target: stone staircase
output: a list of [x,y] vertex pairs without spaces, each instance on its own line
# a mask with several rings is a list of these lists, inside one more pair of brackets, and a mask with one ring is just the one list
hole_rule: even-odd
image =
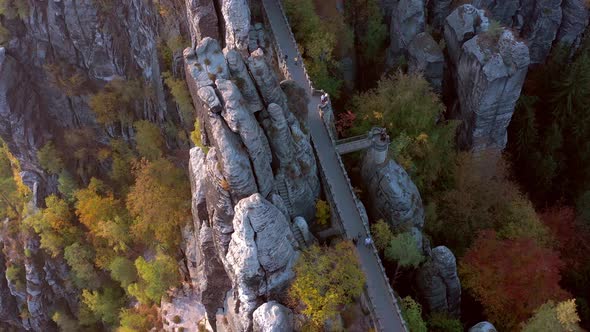
[[303,248],[307,247],[307,244],[303,235],[301,231],[297,225],[293,224],[292,229],[294,236],[296,240],[299,244],[301,248]]
[[277,178],[276,184],[276,188],[280,197],[282,198],[289,214],[291,215],[293,211],[293,208],[291,202],[289,198],[289,193],[288,188],[286,184],[286,181],[282,178]]

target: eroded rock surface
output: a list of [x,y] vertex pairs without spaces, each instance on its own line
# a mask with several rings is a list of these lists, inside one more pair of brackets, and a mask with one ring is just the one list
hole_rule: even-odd
[[362,172],[363,180],[369,195],[368,202],[370,202],[369,211],[374,220],[382,219],[390,224],[394,230],[400,231],[414,227],[422,229],[424,222],[424,212],[420,194],[418,190],[404,169],[392,160],[387,160],[384,164],[378,165],[373,164],[366,156],[363,162]]
[[291,310],[275,301],[272,301],[265,303],[256,309],[253,314],[254,323],[253,328],[254,332],[278,332],[293,331],[294,324],[293,321],[293,314]]
[[193,39],[192,42],[195,45],[207,36],[214,39],[219,39],[220,35],[218,19],[213,0],[186,0],[187,17],[191,35]]
[[489,149],[502,151],[507,141],[507,128],[509,124],[525,78],[530,60],[527,46],[515,38],[511,31],[504,29],[497,32],[486,32],[487,28],[482,22],[488,21],[482,12],[469,5],[463,5],[451,13],[446,21],[445,36],[452,65],[453,76],[456,81],[460,111],[456,117],[463,121],[459,140],[460,146],[476,151]]
[[242,52],[247,52],[248,48],[250,23],[250,8],[247,0],[222,0],[222,12],[224,17],[226,28],[226,47],[230,49],[236,49]]
[[469,332],[497,332],[496,327],[495,329],[494,325],[489,322],[485,321],[484,321],[475,325],[469,329]]
[[457,269],[455,257],[451,251],[445,246],[438,246],[432,250],[432,255],[426,263],[418,269],[416,277],[416,283],[420,299],[427,312],[439,312],[449,314],[455,317],[459,317],[460,311],[461,288],[459,279],[457,273]]
[[431,35],[425,32],[421,32],[414,37],[408,46],[408,68],[410,72],[418,73],[422,73],[425,79],[430,83],[434,90],[438,92],[442,91],[442,86],[444,63],[444,56],[439,46],[434,40]]
[[258,193],[240,201],[235,208],[234,229],[226,258],[226,269],[230,276],[235,293],[239,301],[239,309],[238,320],[243,330],[252,330],[252,315],[254,311],[261,303],[261,297],[272,297],[284,292],[294,275],[292,268],[298,255],[296,243],[287,219],[280,211]]
[[413,38],[419,33],[424,31],[425,25],[425,9],[423,0],[400,0],[393,9],[390,27],[390,47],[388,50],[388,64],[391,66],[395,64],[401,56],[403,56]]

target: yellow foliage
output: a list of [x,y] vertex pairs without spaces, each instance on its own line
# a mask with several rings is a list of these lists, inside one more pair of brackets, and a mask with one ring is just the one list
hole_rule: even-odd
[[577,313],[575,299],[570,299],[565,301],[558,303],[556,309],[557,317],[559,321],[566,330],[567,331],[575,331],[577,324],[581,321]]
[[330,217],[330,208],[327,202],[323,200],[317,200],[316,203],[316,222],[320,225],[324,226],[328,224]]
[[338,310],[339,306],[347,304],[362,293],[365,280],[364,275],[360,268],[354,245],[348,241],[342,241],[331,247],[322,247],[315,245],[306,249],[300,257],[295,267],[296,276],[289,293],[291,298],[296,301],[300,301],[305,307],[302,311],[311,321],[316,326],[322,326],[325,320],[334,317]]

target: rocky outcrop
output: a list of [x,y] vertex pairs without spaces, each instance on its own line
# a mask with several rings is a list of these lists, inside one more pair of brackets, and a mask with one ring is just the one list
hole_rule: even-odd
[[381,164],[375,164],[367,157],[364,158],[362,168],[362,175],[368,195],[369,209],[369,213],[373,220],[382,219],[390,224],[394,230],[398,231],[409,230],[412,226],[422,230],[424,222],[424,211],[420,194],[418,190],[404,169],[392,160],[388,160]]
[[230,276],[234,291],[234,295],[238,300],[239,306],[237,326],[241,326],[241,330],[247,331],[252,329],[252,315],[254,311],[261,303],[262,298],[275,297],[283,292],[294,275],[292,268],[298,256],[296,243],[288,222],[285,216],[275,207],[258,193],[240,201],[235,208],[235,216],[233,221],[234,229],[226,258],[226,270]]
[[227,49],[237,49],[245,55],[248,51],[249,34],[250,24],[250,9],[247,0],[222,0],[222,12],[224,17],[226,34],[225,35]]
[[509,124],[525,78],[530,61],[528,49],[524,42],[519,42],[509,30],[503,29],[499,31],[487,32],[486,24],[478,23],[487,21],[482,12],[469,5],[463,5],[455,10],[446,20],[445,36],[452,65],[453,76],[456,81],[460,112],[454,115],[462,121],[459,143],[462,147],[476,151],[488,149],[501,150],[505,147],[507,139],[507,128]]
[[489,20],[484,11],[477,8],[471,5],[462,5],[454,10],[445,20],[444,31],[444,37],[451,63],[456,65],[462,52],[462,47],[464,43],[472,38],[477,34],[488,30],[489,24]]
[[424,31],[425,25],[425,5],[423,0],[399,0],[393,9],[393,14],[391,18],[390,31],[390,46],[388,50],[387,59],[388,65],[393,66],[401,56],[404,56],[408,46],[414,37],[419,33]]
[[221,93],[225,106],[221,114],[231,130],[240,135],[241,139],[245,146],[251,162],[259,192],[266,198],[271,192],[274,180],[271,167],[272,157],[269,145],[267,139],[253,114],[245,107],[245,103],[239,90],[231,81],[218,79],[216,85]]
[[288,332],[293,331],[294,324],[293,319],[293,314],[291,310],[280,304],[275,301],[272,301],[265,303],[256,309],[253,314],[253,332]]
[[550,51],[558,30],[560,26],[562,17],[561,0],[536,0],[532,13],[524,19],[524,26],[521,33],[522,37],[528,41],[527,45],[530,51],[530,62],[531,64],[544,62]]
[[483,321],[471,327],[468,332],[497,332],[496,327],[495,329],[494,325],[489,322],[485,321]]
[[453,1],[451,0],[431,0],[427,2],[429,16],[428,17],[428,22],[433,28],[437,30],[441,29],[444,25],[444,21],[451,11],[451,5]]
[[260,97],[257,92],[256,87],[250,75],[242,57],[240,55],[236,50],[230,50],[225,52],[225,56],[230,70],[231,75],[242,94],[249,110],[253,113],[255,113],[263,109],[264,106]]
[[490,14],[490,17],[499,22],[505,26],[512,26],[513,21],[520,6],[519,0],[508,0],[504,1],[486,0],[474,0],[469,2],[476,8],[487,10]]
[[206,37],[209,37],[215,39],[219,39],[220,35],[219,26],[219,22],[213,0],[186,0],[186,5],[188,24],[192,40],[192,44],[195,45]]
[[574,50],[580,45],[583,33],[588,26],[590,17],[590,9],[586,0],[562,0],[562,11],[563,17],[557,35],[557,41],[566,46],[571,46]]
[[442,86],[444,63],[444,56],[439,46],[434,40],[431,35],[425,32],[421,32],[414,37],[408,46],[408,68],[409,72],[417,73],[421,73],[424,77],[431,85],[436,92],[442,92]]
[[455,317],[459,317],[460,310],[461,288],[459,279],[457,273],[457,269],[455,257],[447,247],[440,246],[432,249],[432,255],[427,262],[420,267],[416,275],[416,283],[420,299],[427,312],[439,312],[449,314]]
[[273,103],[279,105],[288,118],[288,110],[287,97],[280,87],[280,83],[275,73],[267,63],[264,56],[262,49],[258,49],[252,53],[248,59],[248,66],[252,74],[262,96],[267,105]]

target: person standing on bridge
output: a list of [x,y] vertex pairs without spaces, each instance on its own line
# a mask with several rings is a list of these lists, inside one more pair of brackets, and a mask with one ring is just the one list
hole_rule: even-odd
[[298,57],[295,57],[294,60],[294,65],[297,66],[298,64]]
[[370,246],[372,242],[372,238],[371,240],[370,236],[368,236],[365,238],[364,245],[365,243],[365,247],[370,247]]

